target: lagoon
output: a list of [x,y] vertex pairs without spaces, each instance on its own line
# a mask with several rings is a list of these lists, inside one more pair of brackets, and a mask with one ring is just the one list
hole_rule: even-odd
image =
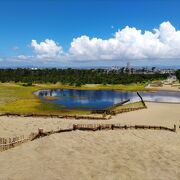
[[[34,93],[41,99],[41,100],[46,102],[51,103],[58,105],[67,109],[97,110],[101,110],[109,108],[117,104],[127,100],[130,99],[129,103],[137,102],[141,100],[140,99],[136,92],[130,92],[115,90],[83,90],[63,89],[54,89],[50,90],[40,90]],[[144,101],[154,102],[165,103],[180,103],[180,92],[162,91],[151,92],[147,91],[143,91],[139,93],[143,97]]]

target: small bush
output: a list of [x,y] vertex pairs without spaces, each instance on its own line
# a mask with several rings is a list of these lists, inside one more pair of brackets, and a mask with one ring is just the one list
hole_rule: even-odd
[[32,82],[27,82],[29,83],[24,83],[23,86],[28,87],[28,86],[32,86]]

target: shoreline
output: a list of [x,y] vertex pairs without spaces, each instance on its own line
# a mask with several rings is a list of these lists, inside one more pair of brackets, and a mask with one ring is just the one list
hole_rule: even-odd
[[[43,102],[33,93],[41,89],[64,88],[77,89],[81,89],[85,88],[73,87],[65,86],[60,84],[50,85],[52,87],[48,87],[48,84],[36,84],[35,86],[29,87],[24,87],[19,84],[7,83],[3,84],[1,83],[0,89],[0,93],[2,92],[2,96],[1,93],[0,96],[2,103],[0,103],[0,111],[3,115],[3,113],[20,114],[18,115],[38,114],[42,115],[43,114],[50,116],[55,114],[59,116],[81,116],[82,114],[85,116],[90,116],[91,112],[92,111],[86,110],[82,110],[76,109],[72,110],[64,109],[66,108],[60,109],[55,105],[50,103],[44,102]],[[123,89],[119,89],[119,87],[130,87],[142,86],[142,83],[140,86],[139,84],[126,86],[122,85],[106,85],[106,86],[96,84],[98,85],[86,85],[85,89],[88,90],[103,90],[126,91]],[[165,85],[164,87],[156,88],[150,88],[146,86],[143,90],[141,88],[141,91],[163,91],[180,92],[180,88],[179,90],[178,87],[172,87],[169,85]],[[10,89],[10,93],[4,94],[4,92],[7,88]],[[16,100],[12,100],[14,99],[11,97],[16,97]],[[127,88],[126,92],[127,91],[132,92]],[[177,103],[168,103],[171,104],[179,104]],[[156,102],[154,103],[158,103],[160,102]],[[137,88],[136,91],[134,92],[137,92]]]
[[27,114],[32,113],[36,113],[40,114],[44,113],[49,114],[69,115],[84,114],[89,114],[89,111],[73,110],[68,111],[64,109],[59,110],[59,108],[55,105],[48,103],[43,102],[33,93],[35,92],[42,89],[66,88],[77,89],[83,89],[94,90],[92,89],[100,90],[104,89],[111,90],[120,90],[118,89],[131,91],[138,90],[144,88],[145,85],[143,84],[120,85],[113,85],[107,86],[101,85],[95,84],[97,85],[87,85],[83,87],[75,87],[59,84],[36,84],[32,86],[28,86],[26,87],[19,83],[20,84],[14,83],[0,83],[0,112],[3,113],[10,113],[8,112],[14,113]]

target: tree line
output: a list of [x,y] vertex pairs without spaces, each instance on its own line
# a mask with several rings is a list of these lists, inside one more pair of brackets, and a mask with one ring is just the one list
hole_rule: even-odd
[[178,80],[180,81],[180,69],[178,70],[177,70],[175,74]]
[[122,84],[139,83],[143,83],[149,81],[158,80],[162,80],[167,78],[168,74],[161,74],[157,73],[153,74],[131,74],[125,73],[120,70],[114,70],[108,71],[104,69],[70,69],[72,68],[66,69],[55,69],[57,68],[49,69],[39,69],[35,70],[31,69],[23,69],[19,68],[17,69],[0,69],[0,81],[3,82],[17,82],[30,83],[28,84],[35,83],[55,83],[60,82],[64,84],[66,84],[80,86],[84,84]]

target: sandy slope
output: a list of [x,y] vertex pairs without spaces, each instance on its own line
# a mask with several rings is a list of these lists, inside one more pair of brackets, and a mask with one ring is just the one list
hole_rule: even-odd
[[72,127],[72,124],[77,123],[109,123],[132,124],[140,124],[145,125],[143,124],[152,125],[162,125],[172,127],[175,123],[178,127],[180,124],[180,104],[175,104],[155,103],[146,103],[148,108],[143,110],[136,111],[122,114],[115,116],[110,120],[70,120],[66,119],[50,118],[34,118],[12,117],[0,117],[0,131],[1,137],[11,137],[15,135],[28,135],[32,132],[37,132],[38,128],[42,127],[46,130],[50,130],[52,129],[56,130],[59,126],[61,128]]
[[113,131],[91,132],[76,132],[60,134],[47,137],[23,145],[5,152],[1,153],[0,158],[1,165],[0,170],[1,179],[15,179],[19,180],[24,179],[24,180],[39,179],[66,179],[70,180],[79,179],[147,179],[177,180],[180,179],[180,135],[172,132],[153,131],[149,130],[149,131],[144,130],[140,131],[131,130],[125,131],[127,130],[120,131],[117,130]]
[[[74,179],[149,179],[160,179],[164,180],[169,179],[175,180],[180,178],[180,132],[178,128],[177,133],[163,131],[143,130],[122,130],[91,132],[83,132],[77,131],[70,133],[62,133],[39,139],[33,142],[29,142],[13,149],[0,153],[0,179],[30,180],[33,179]],[[27,135],[31,132],[36,132],[38,127],[42,127],[46,130],[55,129],[59,126],[60,128],[71,127],[73,123],[109,123],[132,124],[142,124],[163,125],[171,127],[175,124],[178,126],[180,125],[180,105],[173,104],[147,103],[148,109],[117,115],[111,121],[67,120],[60,119],[24,118],[0,117],[0,132],[1,136],[7,137],[15,135]]]
[[152,87],[149,85],[144,89],[148,90],[152,90],[159,91],[159,90],[166,91],[180,91],[179,87],[180,87],[180,85],[178,86],[166,85],[161,86],[163,87]]

